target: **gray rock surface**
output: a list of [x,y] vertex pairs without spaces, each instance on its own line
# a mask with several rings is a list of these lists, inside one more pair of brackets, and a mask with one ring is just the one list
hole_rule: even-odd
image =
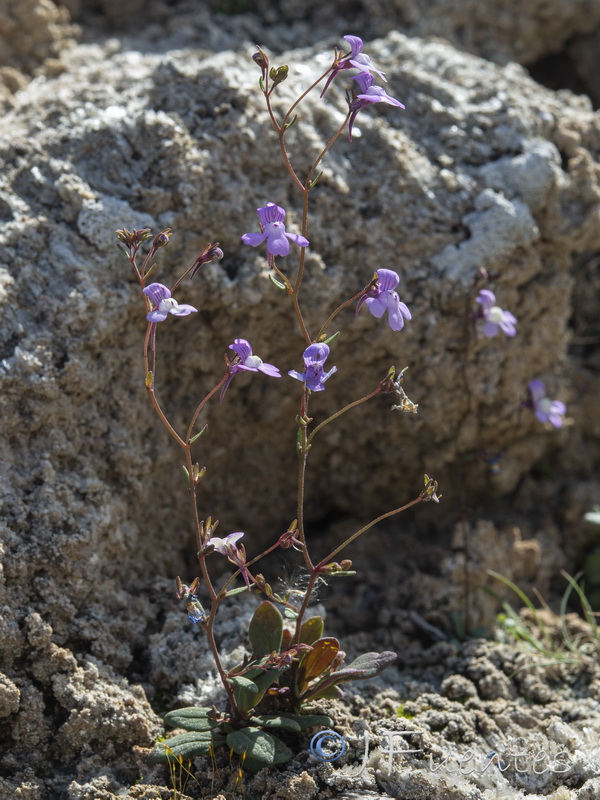
[[[2,573],[0,587],[0,715],[4,720],[2,760],[4,794],[32,798],[110,798],[147,770],[131,748],[150,746],[162,728],[146,697],[171,699],[203,662],[202,641],[174,616],[171,579],[194,569],[186,501],[178,471],[179,455],[148,410],[140,354],[145,327],[143,307],[113,234],[117,227],[173,228],[175,235],[160,257],[156,278],[170,284],[208,241],[220,241],[226,258],[205,268],[178,297],[199,307],[199,315],[166,323],[159,342],[158,392],[180,426],[222,372],[222,355],[235,336],[248,337],[262,357],[286,370],[300,367],[301,338],[284,334],[289,309],[269,281],[263,252],[242,246],[239,236],[256,228],[255,208],[271,200],[287,207],[291,229],[299,222],[300,204],[278,166],[278,150],[256,87],[258,72],[249,58],[254,41],[280,45],[291,75],[280,94],[282,104],[326,67],[341,31],[324,3],[311,9],[323,39],[313,45],[297,8],[221,19],[182,6],[161,30],[161,7],[147,9],[154,28],[134,36],[66,47],[73,30],[64,12],[47,2],[33,5],[63,26],[40,25],[36,47],[16,43],[6,62],[14,72],[8,112],[0,119],[0,305],[0,381],[2,492]],[[390,412],[388,399],[354,411],[344,426],[327,428],[311,453],[308,514],[317,523],[330,514],[366,518],[415,497],[425,470],[441,482],[447,516],[424,514],[397,527],[422,534],[432,520],[449,540],[454,513],[477,502],[493,514],[493,498],[515,498],[513,512],[526,515],[539,507],[552,511],[560,489],[564,528],[533,518],[529,531],[546,530],[554,564],[576,563],[593,536],[578,523],[598,487],[587,475],[599,456],[598,362],[588,341],[597,335],[600,231],[600,125],[588,99],[542,88],[517,64],[498,65],[437,42],[386,31],[366,48],[408,110],[374,108],[360,113],[354,143],[340,140],[314,193],[306,292],[313,295],[308,320],[319,322],[335,303],[359,291],[378,267],[396,268],[413,320],[397,335],[363,310],[356,321],[349,312],[330,360],[339,370],[312,409],[321,418],[381,380],[390,364],[410,367],[404,388],[420,408],[416,417]],[[210,468],[201,495],[207,513],[221,518],[224,532],[245,529],[250,540],[271,541],[294,517],[294,404],[290,384],[236,377],[221,408],[211,407],[199,460]],[[490,271],[499,302],[519,318],[518,335],[513,341],[465,338],[465,309],[472,280],[481,266]],[[310,97],[289,140],[301,170],[344,116],[343,89],[334,86],[323,101]],[[580,3],[569,17],[557,2],[554,16],[544,28],[539,8],[522,26],[521,40],[540,43],[530,62],[598,24],[592,8]],[[500,4],[495,37],[471,14],[464,46],[501,61],[520,55],[513,16]],[[528,381],[539,376],[569,405],[570,429],[547,433],[522,406]],[[502,471],[491,475],[476,454],[503,452]],[[465,19],[449,5],[440,35],[459,30]],[[11,36],[16,9],[0,5],[0,35]],[[544,461],[556,468],[556,481],[530,478],[531,467]],[[434,34],[428,15],[413,10],[415,33]],[[547,569],[535,562],[523,579],[551,584]],[[477,570],[496,565],[485,547],[475,553]],[[460,570],[448,555],[443,573],[458,582]],[[520,549],[498,547],[499,559]],[[436,605],[443,588],[432,582]],[[23,74],[41,73],[26,86]],[[186,646],[201,653],[186,659]]]

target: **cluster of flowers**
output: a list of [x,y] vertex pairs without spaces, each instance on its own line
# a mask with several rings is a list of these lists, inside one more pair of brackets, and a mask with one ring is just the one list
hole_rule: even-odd
[[352,141],[352,130],[355,119],[360,110],[372,104],[381,102],[405,109],[404,104],[387,94],[383,88],[375,85],[372,73],[374,73],[385,82],[388,82],[384,73],[376,68],[369,57],[362,53],[363,45],[362,39],[356,36],[348,35],[343,37],[349,42],[351,49],[350,53],[344,55],[338,59],[337,63],[328,79],[322,92],[321,97],[325,94],[330,84],[339,73],[348,69],[358,69],[360,73],[352,78],[358,83],[358,91],[353,91],[353,97],[350,103],[349,140]]
[[[510,337],[515,336],[517,319],[511,312],[504,310],[496,304],[496,298],[492,290],[482,289],[475,301],[480,307],[477,313],[477,318],[483,321],[482,332],[487,338],[493,338],[500,332]],[[525,405],[532,408],[537,419],[541,422],[559,428],[563,426],[567,407],[561,401],[551,400],[547,397],[545,385],[542,380],[535,380],[530,382],[528,386],[531,398]]]
[[[412,319],[407,305],[401,301],[395,290],[399,282],[398,273],[388,269],[380,269],[357,305],[356,314],[364,303],[374,317],[381,318],[387,310],[389,324],[392,330],[399,331],[404,327],[404,321]],[[284,223],[286,211],[272,202],[257,210],[262,231],[241,236],[243,242],[254,247],[266,241],[267,251],[272,256],[289,254],[290,241],[304,248],[310,244],[305,237],[287,232]],[[290,370],[288,375],[305,383],[306,387],[312,391],[323,391],[325,382],[338,370],[335,366],[325,373],[324,365],[330,353],[330,347],[322,341],[308,346],[303,353],[305,372]],[[241,371],[260,372],[271,377],[281,377],[279,369],[271,364],[263,362],[261,358],[253,353],[250,343],[246,339],[238,338],[228,347],[237,354],[228,365],[228,377],[221,392],[221,402],[234,375]],[[147,315],[147,320],[152,323],[164,322],[168,315],[185,316],[198,310],[189,304],[180,304],[173,298],[169,289],[161,283],[152,283],[143,290],[155,307]]]

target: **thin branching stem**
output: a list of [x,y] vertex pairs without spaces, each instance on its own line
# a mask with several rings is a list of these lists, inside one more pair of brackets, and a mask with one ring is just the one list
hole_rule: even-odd
[[324,334],[326,329],[337,315],[337,314],[364,295],[368,288],[368,286],[362,289],[355,295],[351,298],[347,300],[335,309],[330,315],[319,331],[317,337],[318,342]]
[[363,397],[347,405],[323,421],[317,426],[315,428],[308,437],[308,445],[310,445],[316,433],[324,427],[351,409],[358,406],[374,397],[382,391],[382,388],[380,384],[374,391]]
[[374,519],[347,539],[339,546],[332,551],[316,565],[315,569],[320,570],[351,543],[381,521],[401,513],[424,500],[424,496],[421,494],[410,502],[400,507],[385,513]]

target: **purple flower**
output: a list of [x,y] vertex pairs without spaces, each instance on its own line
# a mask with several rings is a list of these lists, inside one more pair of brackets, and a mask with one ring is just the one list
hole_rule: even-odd
[[566,413],[566,406],[563,402],[555,400],[553,401],[546,396],[546,391],[545,384],[540,380],[534,380],[529,383],[529,388],[531,395],[531,405],[537,419],[544,424],[550,423],[553,427],[558,428],[562,427],[564,423],[564,416]]
[[252,348],[248,341],[244,339],[237,339],[228,347],[235,352],[237,357],[228,366],[228,376],[223,385],[220,396],[221,403],[234,375],[238,372],[242,371],[261,372],[272,377],[281,377],[279,369],[273,365],[268,363],[264,363],[260,358],[252,353]]
[[143,293],[148,296],[156,308],[147,314],[146,318],[149,322],[156,323],[164,321],[170,313],[176,316],[185,316],[198,310],[194,307],[186,304],[178,304],[172,296],[170,291],[167,287],[160,283],[153,283],[143,289]]
[[239,359],[239,363],[234,363],[229,370],[233,373],[244,370],[256,372],[260,371],[267,375],[274,377],[281,377],[279,369],[273,365],[268,363],[264,363],[260,358],[252,353],[252,349],[248,341],[244,339],[236,339],[233,344],[228,347],[235,351]]
[[287,372],[290,376],[305,383],[307,388],[313,391],[321,391],[325,389],[324,383],[331,375],[337,371],[337,367],[333,367],[325,374],[323,366],[330,353],[330,349],[328,345],[324,343],[317,343],[309,346],[303,353],[303,358],[306,368],[304,374],[294,370]]
[[374,72],[384,81],[386,81],[385,74],[376,68],[373,64],[369,56],[362,54],[363,42],[361,38],[352,35],[348,35],[343,37],[350,43],[351,48],[351,52],[339,59],[337,64],[330,75],[320,96],[322,97],[333,80],[339,72],[352,68],[356,68],[362,72]]
[[267,240],[267,252],[273,256],[287,256],[290,250],[289,240],[302,247],[306,247],[310,244],[306,238],[298,234],[287,233],[283,224],[286,214],[285,210],[270,201],[266,206],[257,209],[262,231],[261,233],[246,233],[241,238],[244,243],[255,247]]
[[516,324],[517,320],[512,313],[505,311],[496,304],[496,299],[494,293],[489,290],[482,289],[475,301],[481,305],[478,314],[479,318],[483,319],[484,323],[482,328],[484,335],[490,338],[496,336],[499,330],[511,337],[516,335]]
[[352,129],[356,116],[361,109],[371,104],[382,102],[405,109],[405,106],[401,102],[388,95],[383,88],[374,85],[374,78],[367,72],[362,72],[353,78],[359,85],[360,92],[356,94],[355,98],[350,104],[351,113],[349,123],[349,140],[352,141]]
[[250,585],[246,565],[246,554],[244,546],[240,543],[239,547],[236,543],[244,534],[243,532],[236,532],[228,535],[224,538],[214,537],[208,540],[207,546],[212,545],[216,551],[227,557],[229,561],[238,567],[246,584],[249,589]]
[[380,319],[387,309],[388,315],[388,322],[392,330],[399,331],[403,329],[405,320],[411,320],[411,314],[407,306],[400,299],[395,289],[399,282],[399,277],[397,273],[388,269],[380,269],[376,271],[377,285],[369,290],[366,295],[362,296],[357,305],[356,314],[364,302],[373,316]]

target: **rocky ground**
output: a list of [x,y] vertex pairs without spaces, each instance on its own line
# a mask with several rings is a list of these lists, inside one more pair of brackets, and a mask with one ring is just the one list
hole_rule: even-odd
[[[598,549],[598,528],[582,519],[599,501],[600,424],[596,412],[599,376],[600,134],[598,72],[600,5],[582,0],[522,3],[420,2],[213,2],[0,0],[0,305],[0,380],[2,492],[0,604],[0,797],[36,800],[111,800],[115,798],[343,798],[358,797],[591,800],[600,795],[600,682],[597,635],[575,602],[559,613],[565,570],[575,574]],[[147,409],[140,355],[145,323],[127,264],[114,247],[115,228],[173,228],[175,235],[160,260],[158,278],[170,282],[209,241],[220,241],[226,257],[202,270],[184,299],[199,308],[199,334],[186,349],[168,324],[161,340],[160,391],[179,425],[218,371],[224,349],[240,334],[260,343],[263,359],[297,368],[299,342],[283,335],[287,307],[270,282],[264,254],[241,245],[239,235],[256,227],[254,209],[270,199],[288,207],[290,227],[298,223],[301,204],[282,178],[251,55],[257,42],[291,70],[280,94],[282,106],[323,69],[346,33],[358,34],[407,110],[374,108],[360,114],[352,144],[343,139],[325,162],[315,202],[305,288],[313,294],[309,322],[321,318],[333,299],[357,292],[380,266],[396,269],[414,318],[398,336],[365,313],[347,320],[334,357],[338,372],[319,401],[322,416],[354,398],[359,382],[375,386],[391,364],[409,369],[404,388],[420,408],[417,416],[390,412],[388,402],[355,412],[347,427],[325,432],[307,482],[309,525],[317,550],[340,541],[368,519],[417,495],[425,471],[439,480],[444,498],[372,531],[351,548],[358,576],[320,592],[330,628],[351,656],[370,650],[396,650],[399,664],[325,709],[348,744],[347,754],[331,764],[317,762],[303,739],[296,760],[276,771],[241,777],[227,754],[196,762],[189,780],[147,763],[148,751],[164,730],[160,716],[171,707],[219,699],[204,640],[173,599],[173,576],[194,577],[194,553],[176,453]],[[227,531],[245,529],[251,550],[280,534],[294,514],[294,405],[263,382],[238,380],[219,413],[210,417],[205,505]],[[480,267],[493,275],[492,288],[518,319],[518,336],[507,341],[469,335],[469,290]],[[290,142],[299,161],[313,157],[344,114],[343,91],[333,86],[324,100],[308,98]],[[522,406],[534,377],[568,405],[568,425],[548,431]],[[239,659],[251,602],[241,600],[227,608],[217,630],[224,652]],[[488,571],[498,572],[547,607],[498,624],[498,597],[520,607],[522,601]],[[389,755],[389,731],[400,731],[414,753]]]

